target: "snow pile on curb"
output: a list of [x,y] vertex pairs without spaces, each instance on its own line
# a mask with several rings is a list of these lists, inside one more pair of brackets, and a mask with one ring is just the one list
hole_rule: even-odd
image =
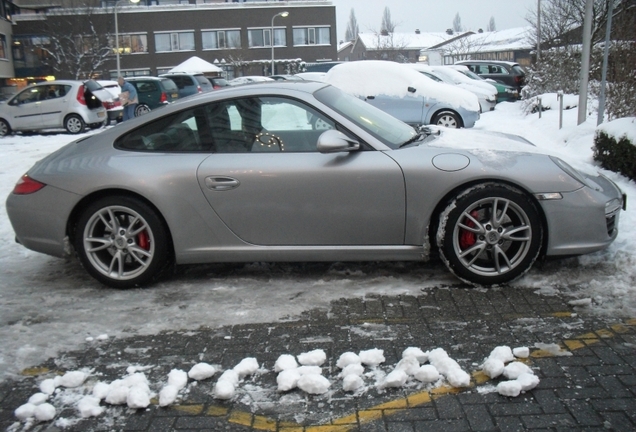
[[503,376],[509,380],[497,383],[496,389],[499,394],[510,397],[517,397],[523,392],[533,389],[539,384],[539,379],[531,368],[525,364],[515,359],[520,358],[529,358],[529,348],[525,347],[520,347],[513,349],[507,346],[498,346],[492,350],[489,356],[482,365],[482,370],[489,378],[494,379]]

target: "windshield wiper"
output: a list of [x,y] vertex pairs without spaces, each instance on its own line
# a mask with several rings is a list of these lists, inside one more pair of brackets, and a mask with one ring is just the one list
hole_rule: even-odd
[[413,143],[417,141],[423,140],[425,138],[433,134],[433,132],[429,127],[425,126],[420,126],[417,130],[417,134],[399,146],[398,148],[401,148]]

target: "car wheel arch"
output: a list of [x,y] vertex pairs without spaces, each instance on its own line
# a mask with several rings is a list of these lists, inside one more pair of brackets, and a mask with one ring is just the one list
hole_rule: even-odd
[[462,116],[456,110],[449,108],[439,108],[434,111],[430,118],[428,122],[431,125],[436,118],[436,117],[446,112],[452,113],[454,115],[459,119],[460,125],[459,123],[459,128],[464,128],[464,120]]
[[149,200],[140,194],[124,189],[107,189],[98,191],[84,197],[75,205],[68,218],[66,228],[66,234],[70,240],[70,243],[73,244],[77,224],[82,214],[88,206],[97,201],[105,198],[114,197],[121,197],[123,196],[141,201],[152,209],[163,224],[168,235],[168,239],[170,254],[170,259],[174,261],[174,244],[170,227],[161,211]]
[[426,231],[429,251],[437,253],[437,243],[435,240],[440,221],[440,217],[445,208],[456,198],[470,190],[481,185],[485,186],[490,185],[494,185],[508,187],[518,191],[524,194],[532,201],[536,208],[540,219],[543,232],[543,238],[539,258],[544,257],[546,252],[549,238],[549,233],[546,215],[542,207],[536,197],[523,187],[513,182],[500,179],[479,179],[456,186],[441,198],[436,205],[433,211]]

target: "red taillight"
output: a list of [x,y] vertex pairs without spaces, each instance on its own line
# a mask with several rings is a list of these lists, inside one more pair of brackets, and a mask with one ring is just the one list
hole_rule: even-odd
[[38,191],[45,187],[46,185],[31,178],[26,174],[16,183],[14,188],[13,193],[19,195],[30,194]]
[[213,89],[217,90],[215,89],[219,89],[222,87],[218,85],[214,85],[213,88]]
[[168,102],[167,96],[165,92],[162,92],[160,97],[160,101],[161,103],[165,103]]
[[86,102],[84,94],[84,86],[80,86],[78,90],[78,92],[76,98],[79,103],[83,105],[86,105]]
[[523,79],[523,77],[521,76],[514,76],[514,79],[515,83],[520,84],[522,83]]
[[202,93],[202,88],[199,86],[197,86],[197,91],[198,93]]

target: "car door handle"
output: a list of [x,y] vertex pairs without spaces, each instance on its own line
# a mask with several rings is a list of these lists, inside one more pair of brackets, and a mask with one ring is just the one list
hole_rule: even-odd
[[375,99],[375,96],[368,96],[365,98],[371,100]]
[[212,190],[219,191],[231,190],[239,186],[240,182],[236,179],[228,177],[209,176],[205,178],[205,184],[207,188]]

